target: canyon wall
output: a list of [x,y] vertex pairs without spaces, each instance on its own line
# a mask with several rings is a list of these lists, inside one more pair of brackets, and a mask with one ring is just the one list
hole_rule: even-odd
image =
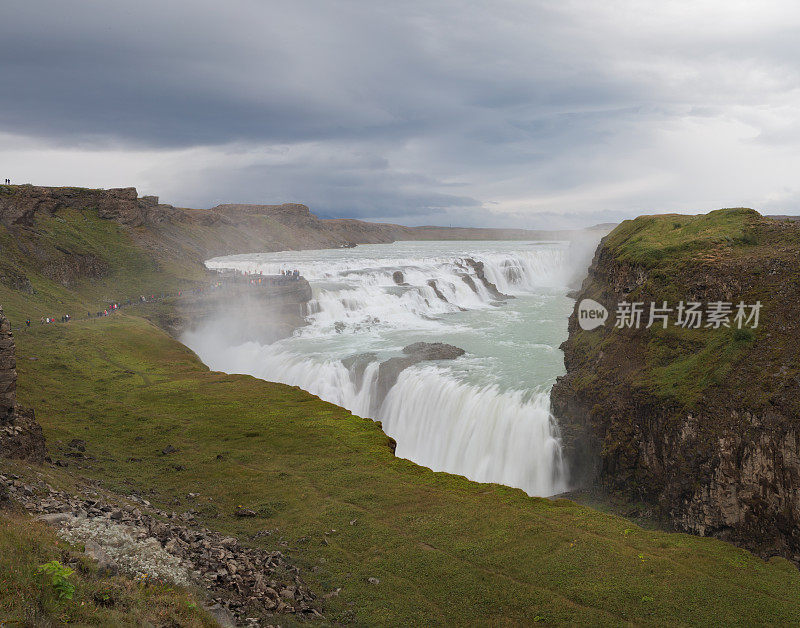
[[3,314],[2,306],[0,306],[0,421],[7,422],[10,416],[14,413],[16,406],[16,384],[17,378],[16,367],[15,346],[9,321]]
[[125,188],[104,190],[69,187],[50,187],[24,185],[20,186],[4,186],[0,193],[0,222],[12,225],[34,226],[36,216],[54,216],[58,210],[73,208],[88,209],[96,209],[101,218],[111,219],[127,225],[139,226],[177,219],[181,211],[171,206],[159,204],[157,197],[149,196],[139,197],[135,188]]
[[[722,210],[698,217],[657,216],[626,221],[601,242],[575,304],[588,297],[604,305],[611,315],[605,325],[589,331],[580,328],[576,312],[569,318],[569,339],[562,345],[567,373],[554,386],[551,396],[553,411],[559,420],[574,487],[597,485],[634,503],[643,501],[677,529],[732,541],[766,557],[778,554],[800,563],[800,324],[796,306],[800,300],[800,224],[766,219],[751,210]],[[677,305],[681,301],[763,303],[757,329],[731,327],[688,329],[658,323],[646,329],[647,312],[640,328],[616,328],[615,308],[622,301]]]
[[20,408],[16,402],[16,388],[17,380],[15,346],[10,324],[0,305],[0,457],[13,458],[23,458],[41,462],[45,456],[45,445],[41,427],[35,420],[33,410]]

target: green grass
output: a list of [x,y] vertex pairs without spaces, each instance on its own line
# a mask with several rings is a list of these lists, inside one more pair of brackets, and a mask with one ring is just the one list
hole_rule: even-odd
[[709,387],[723,385],[734,363],[741,358],[756,339],[756,331],[747,328],[710,330],[671,327],[651,330],[646,349],[646,360],[650,367],[642,373],[640,381],[658,396],[671,398],[689,407],[696,403]]
[[[145,235],[112,221],[99,218],[95,210],[61,210],[55,217],[39,217],[33,227],[0,228],[0,277],[26,277],[34,292],[15,289],[6,281],[0,288],[5,312],[17,328],[28,318],[37,322],[41,316],[60,316],[67,313],[75,317],[85,317],[88,310],[94,312],[105,307],[111,302],[190,287],[207,278],[203,268],[177,250],[172,251],[157,247],[153,250],[144,247],[136,238],[146,239]],[[104,269],[100,276],[91,278],[68,269],[79,268],[79,259],[91,260]]]
[[[139,584],[121,576],[109,576],[98,574],[95,564],[84,556],[79,550],[58,539],[46,525],[32,521],[29,517],[0,511],[0,626],[52,626],[69,624],[80,625],[139,626],[146,622],[151,625],[212,626],[216,624],[201,609],[201,602],[190,593],[182,589],[161,584]],[[74,589],[71,599],[60,599],[49,578],[39,572],[41,565],[55,560],[75,571],[65,579]]]
[[[303,576],[321,593],[342,586],[342,594],[331,599],[325,612],[331,621],[356,619],[369,624],[528,624],[537,618],[550,623],[708,625],[792,623],[800,612],[800,573],[783,559],[766,562],[721,541],[641,529],[626,520],[566,501],[531,498],[516,489],[470,482],[460,477],[431,471],[393,456],[378,426],[296,388],[208,371],[191,352],[140,318],[124,316],[40,329],[18,336],[21,401],[36,408],[54,457],[58,459],[58,443],[74,438],[86,439],[92,460],[82,469],[42,468],[47,481],[68,486],[79,473],[120,492],[141,491],[166,510],[200,509],[204,524],[287,553],[303,567]],[[242,520],[232,514],[239,505],[258,511],[261,516]],[[179,453],[165,456],[159,452],[170,443]],[[253,538],[255,532],[278,528],[271,536]],[[185,499],[189,492],[201,493],[196,504]],[[366,583],[369,576],[381,579],[377,586]]]
[[707,251],[716,246],[728,246],[738,244],[757,244],[753,224],[762,217],[754,210],[742,208],[718,210],[695,216],[674,214],[668,215],[643,216],[622,222],[606,239],[606,246],[620,260],[653,268],[671,259],[682,259],[693,252]]

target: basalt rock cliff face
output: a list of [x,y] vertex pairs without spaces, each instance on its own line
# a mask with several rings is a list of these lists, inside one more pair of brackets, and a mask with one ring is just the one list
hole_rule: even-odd
[[[581,330],[576,312],[569,318],[569,338],[563,345],[567,373],[555,384],[551,395],[553,411],[559,420],[574,487],[598,484],[619,496],[651,504],[655,511],[678,529],[729,540],[764,556],[780,555],[800,563],[800,317],[796,314],[800,296],[800,224],[766,219],[751,210],[722,210],[701,217],[655,216],[625,222],[601,242],[576,301],[590,297],[610,310],[607,324],[591,331]],[[675,305],[681,301],[762,303],[758,328],[745,327],[686,329],[658,322],[648,329],[649,303]],[[646,303],[641,328],[615,328],[617,304],[624,301]]]
[[33,411],[19,407],[16,402],[16,388],[17,380],[15,346],[9,323],[0,306],[0,457],[11,458],[21,458],[39,462],[43,461],[45,456],[45,443],[41,426],[36,422]]
[[101,218],[115,220],[123,224],[135,226],[165,222],[178,218],[181,211],[171,206],[159,204],[157,197],[147,196],[139,198],[135,188],[126,188],[103,190],[66,187],[48,187],[24,185],[22,186],[3,186],[10,193],[0,194],[0,222],[15,225],[33,226],[36,216],[54,216],[59,210],[73,208],[96,209]]

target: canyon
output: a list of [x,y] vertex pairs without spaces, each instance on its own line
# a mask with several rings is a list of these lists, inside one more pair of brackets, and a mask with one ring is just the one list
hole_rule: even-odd
[[[241,309],[251,329],[232,324],[214,336],[231,345],[253,335],[266,311],[280,323],[251,343],[281,346],[291,328],[305,334],[304,306],[342,287],[324,277],[328,260],[319,262],[320,276],[261,287],[250,283],[292,267],[287,255],[275,253],[273,272],[223,281],[203,265],[211,255],[353,245],[358,240],[400,240],[406,228],[317,219],[305,206],[222,206],[209,211],[172,208],[131,191],[34,190],[0,185],[0,297],[16,346],[1,359],[6,389],[6,409],[33,407],[47,443],[47,457],[0,458],[5,494],[0,543],[20,526],[16,507],[83,529],[73,516],[86,513],[128,525],[215,579],[210,600],[228,598],[237,620],[275,623],[278,605],[309,604],[332,623],[471,623],[476,611],[493,623],[644,623],[681,624],[690,608],[695,622],[790,622],[796,617],[800,578],[793,561],[794,447],[791,418],[796,415],[794,322],[796,230],[744,210],[702,217],[665,217],[626,222],[604,240],[579,294],[612,306],[616,298],[762,298],[765,326],[751,335],[664,334],[603,328],[586,336],[571,316],[564,351],[566,376],[533,404],[547,431],[551,398],[572,478],[651,506],[673,527],[696,533],[693,537],[653,530],[565,499],[530,497],[507,475],[470,482],[458,468],[444,474],[408,460],[391,436],[403,408],[415,416],[463,412],[426,401],[439,393],[461,402],[476,392],[433,378],[435,371],[481,368],[480,345],[431,336],[450,347],[387,342],[365,366],[375,371],[392,358],[420,360],[401,369],[387,396],[387,418],[382,425],[291,385],[209,369],[194,352],[174,339],[248,296],[254,303]],[[448,255],[447,272],[421,273],[417,262],[382,266],[352,277],[387,293],[387,312],[420,305],[417,317],[424,326],[431,311],[463,321],[481,301],[474,328],[485,335],[494,321],[513,320],[526,300],[512,284],[526,279],[505,250],[502,258],[481,245],[481,256]],[[486,409],[496,409],[496,390],[478,390],[481,403],[472,404],[475,446],[490,443]],[[541,353],[516,362],[520,372],[561,365],[558,349],[539,342]],[[374,291],[345,317],[345,325],[374,324]],[[563,340],[570,303],[560,287],[549,315]],[[310,325],[330,325],[330,342],[337,342],[335,319],[324,320],[344,294],[331,294]],[[361,372],[355,350],[342,360],[343,383]],[[438,237],[498,236],[498,231],[430,231]],[[269,558],[276,569],[261,584],[252,563]],[[38,325],[39,316],[73,313],[69,324]],[[117,301],[126,305],[107,317],[85,316]],[[724,538],[770,558],[766,561],[701,533]],[[442,443],[419,432],[433,454]],[[507,444],[531,454],[517,434]],[[265,582],[267,599],[248,599]],[[305,363],[296,372],[321,382]],[[369,258],[369,245],[346,250]],[[559,272],[557,285],[567,286],[573,278]],[[540,252],[541,261],[556,261],[555,253]],[[400,400],[398,384],[415,394]],[[514,254],[531,261],[529,247]],[[96,604],[79,589],[80,603]]]
[[[188,209],[161,203],[156,196],[139,196],[135,188],[101,189],[23,185],[0,185],[0,222],[10,227],[32,227],[37,217],[50,217],[67,208],[96,209],[100,218],[114,221],[133,229],[132,233],[142,245],[154,248],[172,247],[200,262],[215,256],[252,251],[276,251],[290,249],[333,248],[372,243],[385,243],[401,240],[542,240],[568,240],[576,231],[554,231],[515,229],[440,227],[430,226],[410,227],[386,223],[374,223],[351,219],[320,219],[312,213],[306,205],[291,203],[272,205],[250,204],[224,204],[208,209]],[[598,229],[607,229],[608,225],[598,225]]]

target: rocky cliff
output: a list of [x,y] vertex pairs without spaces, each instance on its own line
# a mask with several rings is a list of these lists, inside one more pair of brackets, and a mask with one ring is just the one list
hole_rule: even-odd
[[138,226],[182,219],[181,211],[169,205],[159,204],[157,197],[149,196],[139,197],[135,188],[125,188],[105,190],[68,187],[47,187],[27,185],[19,186],[4,186],[0,193],[0,222],[13,225],[33,226],[37,216],[53,216],[60,210],[72,208],[96,209],[101,218],[111,219],[127,225]]
[[16,410],[16,382],[17,378],[16,367],[15,346],[9,322],[4,315],[0,305],[0,421],[6,421]]
[[[651,216],[625,222],[601,242],[575,303],[591,298],[605,306],[611,315],[605,325],[593,330],[582,330],[575,312],[569,319],[569,338],[563,345],[567,373],[552,390],[552,408],[559,421],[574,486],[598,485],[632,501],[644,500],[678,529],[732,541],[765,556],[779,554],[800,563],[800,320],[796,314],[800,295],[800,224],[766,219],[751,210],[722,210],[703,216]],[[763,303],[758,327],[739,329],[732,319],[729,326],[686,328],[675,325],[677,313],[665,330],[660,320],[647,329],[650,302],[675,306],[681,302]],[[617,306],[624,301],[646,303],[641,327],[618,328]]]
[[13,458],[22,458],[40,462],[45,458],[45,445],[41,427],[35,420],[33,410],[24,409],[18,406],[16,400],[16,391],[17,379],[15,345],[9,322],[0,305],[0,457]]

